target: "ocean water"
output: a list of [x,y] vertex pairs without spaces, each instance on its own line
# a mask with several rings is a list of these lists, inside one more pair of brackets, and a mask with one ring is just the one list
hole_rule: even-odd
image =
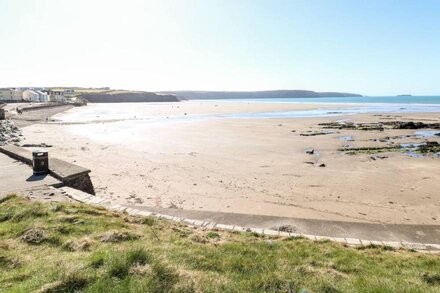
[[349,103],[354,104],[419,104],[440,104],[440,96],[373,96],[369,97],[330,97],[308,98],[291,98],[249,99],[233,99],[211,100],[203,100],[205,101],[214,102],[212,101],[233,102],[262,103],[309,103],[326,104],[328,103],[345,104]]
[[401,113],[440,113],[440,104],[371,104],[357,105],[355,106],[348,105],[329,109],[321,108],[306,110],[283,111],[279,112],[244,113],[223,115],[224,118],[243,118],[247,119],[258,118],[296,118],[319,117],[327,117],[375,113],[394,113],[392,114]]
[[[232,114],[205,114],[182,116],[172,116],[168,117],[156,116],[150,116],[147,114],[156,103],[128,103],[90,104],[79,111],[63,113],[56,116],[57,122],[72,123],[105,122],[132,121],[136,123],[170,123],[177,122],[194,121],[202,119],[217,119],[240,118],[246,119],[279,118],[297,118],[342,116],[349,115],[373,113],[440,113],[440,96],[422,97],[370,97],[330,98],[291,98],[269,99],[235,99],[213,100],[197,100],[185,101],[181,103],[274,103],[317,104],[316,109],[266,112],[247,112]],[[319,107],[319,104],[334,104],[334,107],[328,108]]]

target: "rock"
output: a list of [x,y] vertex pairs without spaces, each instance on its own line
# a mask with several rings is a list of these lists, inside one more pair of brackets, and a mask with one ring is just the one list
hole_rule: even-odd
[[374,160],[379,159],[384,159],[388,158],[387,156],[379,155],[373,155],[369,157],[371,158],[370,159]]
[[310,148],[312,149],[307,149],[306,148],[305,153],[310,154],[314,154],[315,151],[314,148]]
[[270,228],[273,230],[278,230],[278,231],[291,233],[296,232],[296,227],[295,227],[291,225],[282,225],[282,226]]
[[401,121],[394,121],[390,122],[385,122],[382,124],[390,126],[395,129],[418,129],[427,128],[436,129],[440,129],[440,123],[431,123],[415,122],[411,121],[407,122]]
[[316,132],[307,131],[310,133],[301,133],[300,136],[311,136],[326,135],[334,133],[333,131],[314,131]]
[[326,164],[322,163],[319,165],[317,166],[319,167],[326,167]]
[[43,143],[39,144],[24,144],[20,146],[25,147],[41,147],[45,148],[52,147],[52,145],[44,144],[46,143]]
[[3,120],[1,121],[0,122],[0,145],[4,145],[10,143],[16,143],[20,141],[20,136],[22,136],[21,131],[14,125],[12,121],[7,120]]

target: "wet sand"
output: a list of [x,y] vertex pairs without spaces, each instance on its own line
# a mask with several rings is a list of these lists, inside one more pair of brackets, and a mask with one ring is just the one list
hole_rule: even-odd
[[[290,110],[341,107],[337,105],[236,103],[233,102],[214,103],[183,102],[178,103],[115,105],[116,109],[122,113],[118,119],[108,120],[100,112],[100,107],[108,107],[108,104],[92,104],[86,107],[74,108],[53,118],[64,118],[64,123],[48,123],[36,124],[22,128],[26,143],[46,143],[54,146],[48,150],[52,156],[92,169],[91,177],[97,194],[122,203],[176,209],[226,212],[313,219],[379,223],[440,224],[440,158],[413,158],[399,152],[384,153],[385,159],[372,159],[370,154],[347,155],[337,149],[347,144],[354,146],[382,146],[386,143],[372,140],[380,137],[414,134],[414,130],[361,131],[355,130],[337,130],[328,135],[300,136],[309,131],[322,131],[316,124],[347,119],[356,122],[371,122],[400,120],[432,122],[440,122],[440,113],[413,113],[384,116],[369,114],[314,118],[252,119],[220,119],[216,118],[186,119],[195,115],[282,111]],[[426,139],[404,137],[397,142],[418,142]],[[74,118],[87,112],[86,119],[77,124]],[[341,136],[352,136],[354,141],[344,141]],[[310,148],[316,149],[313,155],[304,152]],[[440,137],[432,137],[430,141],[440,141]]]

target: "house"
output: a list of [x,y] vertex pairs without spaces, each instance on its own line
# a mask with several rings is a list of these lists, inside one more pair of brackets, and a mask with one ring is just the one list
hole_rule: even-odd
[[23,91],[18,89],[0,89],[0,100],[7,101],[21,101],[23,98]]
[[48,102],[49,100],[49,95],[45,92],[38,90],[34,90],[28,89],[30,90],[25,90],[23,93],[23,98],[25,101],[36,102]]
[[40,96],[36,91],[32,90],[25,90],[23,93],[23,100],[33,102],[40,102]]
[[64,91],[51,91],[53,90],[49,91],[49,101],[51,102],[66,103],[66,98],[64,94]]
[[39,101],[41,102],[45,102],[43,103],[49,102],[49,94],[45,92],[36,90],[35,92],[39,95]]

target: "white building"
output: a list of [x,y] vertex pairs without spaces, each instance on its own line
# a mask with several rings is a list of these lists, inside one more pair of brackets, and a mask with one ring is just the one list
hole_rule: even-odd
[[40,102],[40,95],[37,91],[31,90],[25,90],[23,93],[23,98],[25,101],[36,102]]
[[49,102],[49,94],[45,92],[39,91],[35,91],[39,96],[39,101],[42,102]]
[[23,98],[23,92],[22,90],[14,89],[0,89],[0,100],[15,101],[21,101]]

